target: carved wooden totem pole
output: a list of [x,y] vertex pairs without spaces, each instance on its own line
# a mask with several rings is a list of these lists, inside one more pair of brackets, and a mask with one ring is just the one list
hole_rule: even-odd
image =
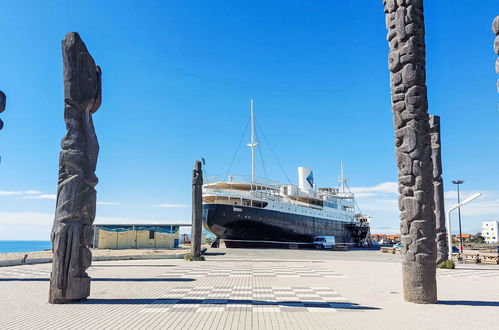
[[[1,113],[5,110],[6,104],[6,96],[0,89],[0,113]],[[2,130],[4,125],[4,124],[0,117],[0,130]],[[1,155],[0,157],[0,163],[1,161]]]
[[441,148],[440,133],[440,117],[435,115],[430,115],[430,124],[431,146],[432,153],[433,173],[434,203],[434,207],[436,226],[437,261],[436,262],[437,265],[448,259],[448,249],[446,236],[445,217],[444,194],[442,175]]
[[[499,16],[496,16],[493,22],[492,27],[493,32],[496,36],[494,43],[494,50],[497,55],[499,55]],[[499,56],[496,60],[495,65],[496,73],[499,74]],[[497,91],[499,94],[499,79],[497,82]]]
[[200,161],[196,161],[194,166],[192,184],[192,225],[191,254],[195,257],[199,257],[201,254],[201,247],[202,225],[202,189],[203,181],[201,163]]
[[[6,96],[0,89],[0,113],[1,113],[5,110],[6,104]],[[2,120],[0,118],[0,130],[2,130],[4,125]]]
[[425,63],[425,34],[423,4],[423,0],[384,0],[384,9],[386,16],[387,38],[389,42],[390,50],[388,58],[391,84],[392,107],[394,119],[396,155],[398,170],[399,202],[402,251],[402,264],[404,295],[405,300],[416,303],[435,303],[437,299],[436,280],[436,228],[434,206],[433,170],[427,97]]
[[62,149],[60,157],[56,211],[51,235],[53,250],[53,264],[50,283],[49,303],[65,303],[86,299],[90,294],[90,284],[91,280],[85,270],[90,266],[92,256],[89,247],[92,242],[93,232],[92,225],[95,219],[96,205],[96,192],[94,188],[97,184],[98,180],[95,174],[99,147],[91,115],[101,106],[101,71],[94,61],[80,37],[77,33],[68,33],[62,43],[62,49],[64,69],[64,117],[67,129],[67,133],[62,140]]

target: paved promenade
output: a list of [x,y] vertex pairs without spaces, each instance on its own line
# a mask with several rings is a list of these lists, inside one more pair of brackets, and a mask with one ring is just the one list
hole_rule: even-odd
[[0,329],[113,329],[117,328],[208,329],[360,329],[366,328],[401,329],[442,329],[499,328],[496,318],[499,312],[499,265],[460,265],[457,270],[438,270],[439,305],[417,305],[404,302],[401,296],[400,256],[383,254],[378,251],[362,251],[268,250],[210,249],[205,262],[189,262],[171,259],[157,260],[105,261],[94,262],[89,272],[93,279],[91,297],[86,302],[68,305],[51,305],[47,303],[49,282],[50,264],[0,267]]

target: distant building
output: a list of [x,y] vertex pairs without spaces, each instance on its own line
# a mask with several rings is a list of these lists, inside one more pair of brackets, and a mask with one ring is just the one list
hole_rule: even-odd
[[385,234],[371,234],[372,239],[377,242],[381,242],[385,240],[386,240],[386,236],[388,235]]
[[[463,233],[462,236],[463,242],[469,242],[471,240],[472,236],[473,235],[469,234]],[[453,242],[460,242],[460,236],[459,234],[457,235],[453,235]]]
[[391,235],[381,234],[371,234],[372,239],[377,242],[381,244],[391,244],[400,242],[400,234]]
[[482,222],[482,237],[484,238],[485,242],[489,244],[494,243],[498,243],[499,241],[499,220],[494,220],[496,221],[490,221]]
[[177,248],[179,245],[179,226],[191,226],[187,224],[142,224],[138,225],[128,224],[98,224],[94,226],[94,235],[93,246],[100,249],[152,249],[156,248],[160,249]]

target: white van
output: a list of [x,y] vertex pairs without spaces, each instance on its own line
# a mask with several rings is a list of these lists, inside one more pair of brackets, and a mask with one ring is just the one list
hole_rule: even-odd
[[320,249],[330,249],[334,247],[335,243],[335,237],[333,236],[316,236],[314,239],[313,245],[317,248]]

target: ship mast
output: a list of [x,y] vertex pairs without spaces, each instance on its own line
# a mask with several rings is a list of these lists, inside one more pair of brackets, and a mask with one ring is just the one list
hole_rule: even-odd
[[347,180],[344,176],[343,163],[341,160],[340,167],[340,178],[338,180],[340,184],[340,192],[345,193],[345,184]]
[[252,178],[252,182],[256,182],[255,165],[255,147],[259,144],[255,142],[255,131],[254,118],[253,103],[253,99],[250,99],[250,109],[251,129],[251,143],[247,144],[247,146],[251,147],[251,157],[252,165],[251,163]]

